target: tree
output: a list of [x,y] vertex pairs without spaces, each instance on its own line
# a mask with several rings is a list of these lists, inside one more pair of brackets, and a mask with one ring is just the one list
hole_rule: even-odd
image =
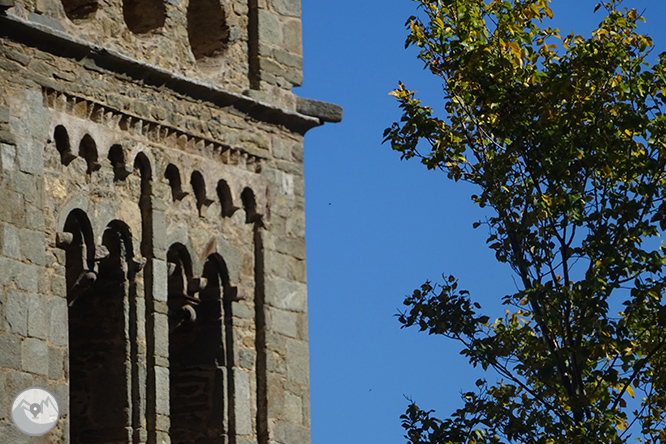
[[516,275],[520,290],[502,298],[508,309],[505,318],[491,319],[451,275],[438,284],[427,282],[405,299],[406,311],[399,316],[401,324],[459,341],[470,364],[497,371],[498,381],[478,380],[475,389],[463,394],[463,406],[444,420],[411,404],[402,419],[410,443],[623,443],[635,438],[644,443],[666,442],[666,304],[664,300],[666,249],[658,239],[666,224],[666,55],[653,55],[651,39],[636,30],[643,16],[613,0],[596,5],[604,17],[588,39],[572,33],[561,38],[558,30],[544,25],[553,16],[547,0],[417,0],[423,18],[409,18],[407,46],[415,45],[425,66],[443,81],[445,100],[440,117],[402,84],[391,94],[398,99],[403,118],[385,131],[385,140],[406,159],[417,158],[428,168],[445,171],[450,179],[469,182],[479,187],[472,201],[490,210],[488,219],[473,225],[489,228],[488,243],[499,261],[508,264]]

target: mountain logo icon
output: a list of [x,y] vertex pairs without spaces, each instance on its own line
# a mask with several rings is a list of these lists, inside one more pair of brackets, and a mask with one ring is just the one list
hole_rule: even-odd
[[37,387],[33,387],[24,390],[17,395],[13,402],[11,410],[11,418],[13,423],[22,433],[32,436],[41,436],[53,429],[58,422],[59,418],[59,410],[57,402],[54,396],[46,390]]

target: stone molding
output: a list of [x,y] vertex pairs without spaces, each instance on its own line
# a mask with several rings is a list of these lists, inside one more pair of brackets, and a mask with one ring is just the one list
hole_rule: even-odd
[[[205,147],[214,153],[219,153],[219,159],[224,164],[231,164],[230,159],[242,156],[245,160],[242,164],[246,170],[252,173],[260,172],[262,160],[268,158],[268,154],[258,150],[251,150],[230,147],[217,141],[185,131],[176,127],[120,111],[106,105],[81,97],[49,88],[43,88],[46,106],[53,109],[98,123],[105,123],[111,126],[111,130],[120,130],[134,136],[141,136],[154,143],[179,148],[184,151],[193,151],[195,147]],[[240,162],[235,162],[233,166],[239,166]]]
[[[88,63],[96,65],[99,69],[135,79],[145,83],[170,89],[176,93],[185,95],[193,99],[209,102],[219,107],[232,107],[260,121],[282,125],[291,130],[303,134],[313,127],[320,126],[326,121],[333,122],[327,112],[317,116],[320,107],[298,107],[314,114],[307,115],[300,112],[273,105],[241,94],[234,93],[212,85],[197,81],[153,65],[133,59],[125,55],[74,37],[64,32],[40,23],[34,22],[10,15],[0,16],[0,35],[47,51],[59,55],[76,58]],[[44,85],[55,89],[56,85]]]

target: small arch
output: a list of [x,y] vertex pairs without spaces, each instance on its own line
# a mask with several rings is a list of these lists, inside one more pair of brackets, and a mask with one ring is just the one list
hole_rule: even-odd
[[123,14],[125,22],[129,30],[136,34],[144,34],[160,28],[164,26],[166,15],[165,6],[162,0],[123,0]]
[[61,159],[61,163],[66,166],[76,157],[72,152],[71,148],[70,139],[68,133],[66,129],[63,125],[59,125],[55,127],[54,133],[54,137],[56,148],[60,154]]
[[226,22],[225,12],[219,0],[190,0],[187,12],[187,27],[190,46],[195,59],[199,60],[216,57],[222,54],[228,46],[229,40],[229,28]]
[[61,234],[57,240],[60,248],[64,249],[66,253],[66,284],[68,292],[68,300],[71,305],[75,300],[93,284],[96,277],[94,270],[95,249],[92,225],[86,213],[80,209],[74,209],[68,215],[63,228],[64,234],[69,233],[69,236]]
[[261,219],[261,215],[257,211],[255,195],[251,188],[247,187],[241,192],[241,198],[246,215],[246,223],[253,223]]
[[220,201],[221,207],[221,215],[224,217],[231,217],[238,208],[233,205],[233,200],[230,188],[225,180],[219,180],[217,187],[217,194]]
[[206,209],[213,201],[207,198],[205,181],[202,175],[199,171],[194,171],[191,176],[190,184],[191,184],[196,200],[198,210],[200,216],[204,216]]
[[124,281],[133,270],[130,269],[130,263],[132,262],[134,254],[131,234],[129,226],[123,222],[118,220],[114,220],[107,225],[102,237],[102,244],[108,251],[108,256],[99,262],[99,279],[105,279],[109,281],[120,282]]
[[107,157],[111,164],[113,168],[114,174],[114,181],[118,181],[123,180],[133,171],[126,163],[125,155],[124,150],[122,146],[118,144],[114,144],[110,149]]
[[141,179],[141,188],[142,196],[150,196],[152,191],[151,187],[152,175],[152,171],[150,159],[148,157],[144,152],[139,152],[136,156],[134,160],[134,169],[138,171],[140,175]]
[[97,10],[99,5],[97,0],[62,0],[62,4],[66,15],[70,20],[75,21],[92,18]]
[[141,177],[151,181],[153,176],[152,168],[152,164],[151,159],[147,153],[143,151],[138,151],[134,158],[133,167],[138,170]]
[[79,147],[79,155],[85,159],[88,167],[87,169],[87,173],[90,174],[100,169],[101,165],[98,161],[98,154],[96,144],[93,138],[87,133],[81,140]]
[[170,247],[167,253],[168,272],[169,276],[168,281],[168,296],[170,300],[170,304],[181,303],[183,298],[187,299],[192,292],[188,287],[192,279],[192,262],[191,257],[186,247],[180,243],[173,243]]
[[169,164],[166,168],[164,176],[168,181],[171,189],[172,195],[172,199],[174,202],[183,199],[188,193],[182,190],[182,186],[180,172],[178,168],[174,164]]

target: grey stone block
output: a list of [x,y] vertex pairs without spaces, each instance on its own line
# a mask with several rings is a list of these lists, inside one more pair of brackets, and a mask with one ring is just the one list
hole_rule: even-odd
[[156,409],[156,413],[165,415],[169,415],[169,392],[170,388],[169,379],[169,372],[168,368],[157,366],[155,368],[155,381]]
[[304,238],[284,237],[279,237],[275,239],[275,243],[277,251],[286,254],[290,255],[296,258],[304,260],[306,253],[306,247]]
[[271,141],[271,151],[273,156],[279,159],[288,160],[291,158],[291,147],[292,143],[277,137],[274,137]]
[[303,402],[301,397],[288,392],[285,393],[283,416],[286,420],[292,423],[302,425],[303,423]]
[[296,443],[303,444],[310,444],[310,436],[309,429],[305,428],[305,427],[289,423],[285,421],[279,421],[274,428],[274,439],[277,443],[286,444]]
[[265,302],[269,305],[286,310],[302,312],[306,312],[307,308],[307,289],[305,284],[291,281],[276,277],[266,277],[266,289]]
[[283,41],[282,39],[283,46],[286,50],[300,55],[302,52],[302,28],[300,20],[292,19],[282,19],[282,25]]
[[38,142],[33,140],[29,140],[19,145],[17,152],[17,157],[20,170],[26,173],[38,175],[43,174],[44,166],[44,146]]
[[28,444],[33,437],[26,435],[22,433],[10,422],[0,422],[0,442],[4,443],[19,444]]
[[298,338],[298,329],[297,327],[298,313],[273,308],[269,308],[269,328],[275,332],[294,338]]
[[258,19],[259,37],[260,41],[273,44],[277,46],[282,40],[282,34],[280,22],[275,15],[268,11],[263,9],[258,9]]
[[[161,260],[157,259],[153,259],[152,263],[153,267],[153,275],[154,281],[159,283],[163,283],[168,281],[168,271],[166,261]],[[153,296],[156,301],[167,302],[167,293],[164,285],[161,285],[160,288],[156,288]]]
[[161,314],[154,314],[155,342],[155,351],[156,355],[164,357],[169,357],[169,347],[168,343],[169,333],[168,316]]
[[26,297],[28,295],[11,290],[7,296],[5,307],[5,320],[10,332],[18,333],[24,336],[28,336],[28,305]]
[[63,383],[56,385],[47,387],[47,390],[49,390],[55,398],[58,403],[61,414],[69,411],[69,386]]
[[249,370],[253,370],[256,357],[255,351],[247,349],[239,350],[239,367]]
[[21,391],[25,389],[36,385],[35,377],[28,373],[21,371],[15,371],[11,370],[5,373],[6,383],[5,390],[9,393],[12,398],[18,394]]
[[1,235],[2,235],[2,251],[5,256],[13,258],[18,259],[20,254],[19,243],[19,230],[15,226],[7,224],[3,224]]
[[25,229],[19,230],[20,249],[22,257],[26,259],[34,264],[42,266],[46,264],[46,241],[44,233]]
[[287,365],[287,374],[289,380],[298,384],[305,385],[309,385],[309,363],[308,346],[306,342],[289,338],[287,341],[287,353],[286,357]]
[[58,296],[63,298],[66,297],[66,279],[62,276],[53,274],[50,278],[51,283],[50,284],[50,290],[53,295]]
[[51,343],[57,346],[67,346],[68,338],[67,311],[68,311],[66,298],[55,297],[48,300],[48,313],[49,339]]
[[235,395],[235,403],[236,433],[242,435],[249,435],[252,431],[252,422],[251,395],[249,375],[244,371],[234,367],[233,372]]
[[45,297],[40,295],[27,295],[28,306],[28,336],[44,339],[48,339],[49,326],[47,310],[48,308]]
[[15,261],[11,261],[9,270],[13,281],[19,289],[30,292],[37,293],[38,291],[39,279],[38,266],[30,265]]
[[300,18],[301,14],[301,0],[272,0],[272,5],[275,11],[282,15]]
[[16,335],[7,333],[0,333],[0,367],[16,369],[20,369],[21,365],[20,346],[20,341]]
[[28,372],[34,373],[45,376],[48,376],[49,356],[48,346],[45,341],[34,338],[26,338],[21,345],[22,365],[22,369]]
[[41,203],[41,198],[38,186],[37,181],[42,179],[36,176],[19,171],[15,171],[13,174],[13,184],[15,190],[23,195],[26,202],[36,204]]
[[13,170],[16,164],[16,146],[4,143],[0,143],[0,159],[3,172],[4,171]]
[[46,223],[43,211],[39,208],[31,205],[26,205],[26,219],[27,227],[31,229],[36,230],[43,231],[46,227]]
[[341,106],[325,102],[298,97],[297,102],[297,110],[299,113],[318,118],[325,122],[339,122],[342,120],[343,110]]
[[54,347],[49,347],[48,352],[49,361],[48,368],[48,375],[49,379],[55,380],[59,380],[64,377],[64,356],[63,352],[59,349]]

